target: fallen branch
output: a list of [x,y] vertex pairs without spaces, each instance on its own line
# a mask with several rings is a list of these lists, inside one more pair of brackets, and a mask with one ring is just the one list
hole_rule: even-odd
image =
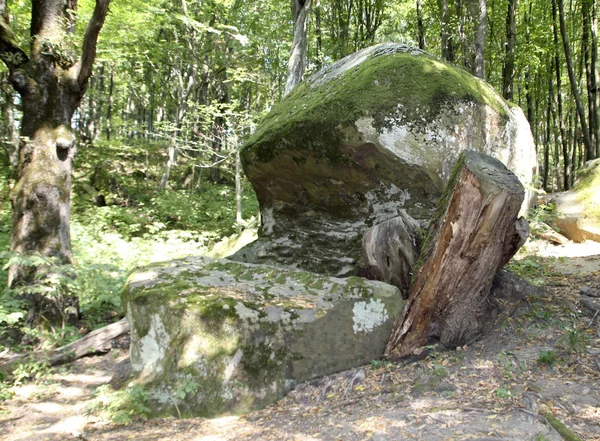
[[71,362],[83,357],[93,355],[107,353],[111,348],[111,341],[129,331],[129,324],[125,317],[117,322],[91,332],[80,339],[62,347],[55,349],[38,353],[26,354],[16,354],[0,357],[0,370],[7,372],[11,372],[14,368],[16,364],[25,360],[29,362],[44,362],[51,366],[59,365]]

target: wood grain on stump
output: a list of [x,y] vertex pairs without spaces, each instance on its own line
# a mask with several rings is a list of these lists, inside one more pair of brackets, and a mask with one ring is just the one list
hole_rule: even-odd
[[489,156],[472,151],[465,151],[460,156],[428,229],[428,235],[424,243],[415,275],[412,282],[406,307],[395,327],[386,349],[386,357],[399,358],[417,353],[426,345],[439,342],[448,348],[466,344],[477,338],[483,325],[489,318],[489,309],[487,299],[494,276],[510,259],[525,241],[529,231],[527,221],[518,215],[524,196],[524,189],[518,178],[499,161]]

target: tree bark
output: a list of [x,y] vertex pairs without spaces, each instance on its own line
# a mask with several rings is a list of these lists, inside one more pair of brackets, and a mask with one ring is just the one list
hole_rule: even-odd
[[[76,151],[75,138],[71,125],[71,119],[87,88],[96,52],[97,39],[108,10],[109,0],[97,0],[95,9],[85,32],[81,56],[79,61],[61,47],[68,46],[65,36],[73,29],[71,9],[76,9],[76,1],[53,0],[49,1],[33,0],[32,5],[31,28],[32,39],[30,57],[16,45],[9,25],[4,18],[0,19],[0,58],[9,68],[11,84],[21,96],[23,107],[20,153],[16,184],[11,193],[13,215],[10,250],[22,254],[38,253],[46,257],[55,258],[62,264],[72,264],[70,232],[70,198],[72,166]],[[34,284],[39,275],[35,267],[12,265],[9,270],[8,283],[10,287]]]
[[481,153],[466,151],[460,155],[429,228],[429,236],[424,245],[419,259],[421,263],[411,285],[407,306],[395,327],[386,349],[386,356],[391,359],[418,353],[425,345],[438,341],[447,348],[466,344],[475,339],[488,318],[489,310],[486,301],[495,275],[508,261],[525,241],[528,234],[528,223],[522,218],[517,219],[524,196],[524,188],[516,176],[497,160]]
[[479,5],[478,6],[478,16],[474,18],[477,24],[476,33],[476,37],[474,47],[474,75],[479,78],[484,79],[486,78],[484,53],[487,36],[488,21],[487,8],[487,0],[478,0]]
[[502,73],[503,81],[502,93],[504,98],[509,101],[513,101],[514,97],[515,54],[516,38],[516,10],[517,0],[508,0],[508,8],[506,22],[506,37],[505,54]]
[[586,153],[586,160],[590,160],[596,158],[596,149],[590,137],[588,126],[584,109],[578,87],[577,80],[575,76],[572,60],[570,46],[566,28],[564,8],[563,0],[557,0],[553,0],[553,11],[555,11],[557,1],[558,1],[558,10],[560,29],[567,68],[572,92],[580,122]]
[[293,24],[293,40],[290,58],[288,62],[287,77],[284,96],[290,93],[302,80],[306,68],[307,50],[308,43],[307,40],[307,30],[308,16],[311,4],[311,0],[292,0],[291,5]]
[[560,50],[558,38],[556,16],[556,11],[554,7],[553,12],[553,17],[554,21],[553,26],[553,36],[555,48],[554,55],[554,64],[556,79],[557,117],[559,125],[560,139],[563,155],[563,186],[564,190],[568,190],[570,181],[569,175],[570,171],[569,164],[570,161],[568,153],[567,137],[564,119],[562,93],[562,78],[560,66],[559,51]]
[[422,7],[421,0],[416,0],[417,23],[418,41],[418,45],[419,49],[424,50],[425,48],[424,28],[422,14]]

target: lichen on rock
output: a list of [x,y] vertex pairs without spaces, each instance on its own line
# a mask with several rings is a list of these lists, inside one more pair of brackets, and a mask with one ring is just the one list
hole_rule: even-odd
[[529,126],[521,110],[505,101],[486,83],[462,70],[414,48],[390,43],[367,48],[333,64],[310,78],[274,107],[261,123],[241,152],[244,169],[256,192],[261,207],[262,227],[260,239],[235,254],[234,260],[283,264],[332,275],[351,275],[359,255],[362,235],[368,228],[405,213],[424,227],[429,219],[458,154],[465,149],[479,150],[500,159],[527,184],[531,182],[536,165],[535,150]]
[[155,264],[132,273],[122,294],[131,328],[131,345],[132,381],[144,385],[149,395],[151,406],[158,412],[211,416],[224,413],[240,413],[264,407],[280,398],[296,383],[361,365],[381,356],[393,325],[404,305],[399,290],[393,286],[356,277],[341,279],[298,270],[242,263],[204,257],[196,257]]

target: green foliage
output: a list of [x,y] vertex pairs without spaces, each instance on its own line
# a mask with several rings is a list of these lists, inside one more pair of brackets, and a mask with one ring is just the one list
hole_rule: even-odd
[[151,409],[147,406],[148,396],[141,386],[137,385],[129,385],[126,389],[122,390],[113,391],[108,384],[97,387],[94,399],[88,409],[92,413],[98,413],[118,424],[128,424],[132,422],[134,418],[147,418],[151,416]]
[[371,363],[371,368],[374,370],[382,369],[389,370],[395,367],[396,365],[395,363],[387,360],[372,360]]
[[546,277],[551,273],[550,263],[553,259],[544,258],[533,255],[526,255],[522,257],[513,258],[507,265],[508,270],[526,279],[535,286],[543,286],[546,282]]
[[576,354],[583,354],[586,350],[589,345],[590,341],[589,337],[584,331],[579,329],[575,327],[569,327],[563,334],[559,342],[562,348],[571,353]]
[[498,387],[496,390],[496,395],[498,398],[505,399],[509,399],[513,397],[512,393],[509,389],[502,387]]
[[558,356],[556,352],[552,350],[542,350],[539,355],[538,358],[538,363],[552,367],[557,364],[558,360]]
[[51,373],[49,364],[45,362],[24,362],[19,364],[12,374],[12,380],[15,385],[21,385],[27,382],[33,381],[34,383],[38,384],[48,379]]

